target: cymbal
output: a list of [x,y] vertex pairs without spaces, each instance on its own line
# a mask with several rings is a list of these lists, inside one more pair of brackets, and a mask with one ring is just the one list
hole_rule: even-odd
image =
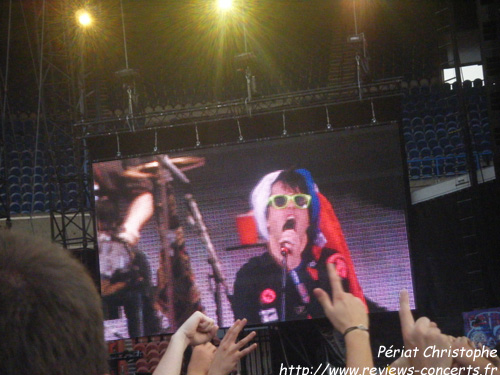
[[[123,173],[124,177],[137,178],[150,178],[155,177],[159,166],[159,161],[153,161],[127,168]],[[200,167],[205,164],[205,157],[187,156],[180,156],[182,157],[171,158],[170,161],[177,166],[181,171],[185,171]]]

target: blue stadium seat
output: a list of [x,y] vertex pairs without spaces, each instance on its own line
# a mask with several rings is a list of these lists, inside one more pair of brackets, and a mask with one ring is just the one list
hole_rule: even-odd
[[404,131],[403,136],[405,143],[407,143],[413,141],[413,134],[410,132],[405,132]]
[[44,192],[44,185],[41,183],[34,183],[33,186],[33,193]]
[[451,157],[446,157],[444,163],[444,175],[450,177],[450,176],[454,176],[456,175],[455,168],[455,159]]
[[436,176],[440,176],[444,175],[444,170],[445,158],[440,156],[434,159],[434,169]]
[[434,123],[434,118],[432,116],[428,115],[426,116],[424,116],[423,121],[424,125],[432,125],[433,127]]
[[33,156],[31,151],[29,150],[23,150],[21,153],[21,159],[29,159],[29,160],[33,159]]
[[436,147],[432,148],[432,155],[435,157],[440,157],[444,156],[444,149],[439,146],[434,146]]
[[418,159],[420,155],[419,150],[415,148],[416,149],[412,149],[407,152],[407,157],[409,160],[414,159]]
[[431,157],[424,157],[421,164],[421,176],[423,179],[427,179],[433,177],[433,161]]
[[467,169],[466,158],[465,154],[463,154],[456,157],[456,164],[455,168],[456,174],[464,174],[468,173]]
[[66,175],[70,175],[72,176],[76,175],[77,170],[75,166],[76,165],[71,164],[67,166],[66,171]]
[[19,154],[17,150],[12,150],[8,152],[8,157],[10,160],[19,159]]
[[424,140],[426,139],[422,139],[416,142],[417,145],[417,148],[418,150],[422,150],[424,148],[428,148],[428,145],[426,141]]
[[477,132],[473,134],[472,140],[473,144],[477,147],[475,148],[479,148],[479,147],[485,139],[484,134],[483,136],[482,132]]
[[439,144],[436,138],[428,140],[427,145],[428,143],[428,147],[432,150],[435,147],[439,145]]
[[35,201],[33,208],[33,212],[36,213],[41,213],[45,212],[45,207],[44,202],[40,201]]
[[445,156],[454,155],[455,151],[455,147],[453,145],[449,144],[443,148],[443,149]]
[[425,158],[431,157],[431,155],[432,153],[430,148],[426,147],[425,147],[420,150],[420,158],[424,159]]
[[9,175],[17,176],[20,177],[21,175],[21,169],[17,166],[11,166],[9,170]]
[[23,202],[21,206],[21,213],[24,214],[30,214],[31,212],[31,202]]
[[32,193],[32,184],[30,183],[26,183],[21,185],[21,192],[22,194],[27,193]]
[[428,130],[429,132],[429,130],[434,132],[435,131],[433,122],[432,124],[425,124],[424,127],[424,135]]
[[441,140],[443,138],[447,138],[448,134],[446,130],[444,129],[440,129],[436,130],[436,136],[438,140]]
[[415,131],[413,135],[414,141],[418,143],[419,140],[425,140],[425,136],[423,132],[421,131]]
[[446,122],[445,116],[440,114],[438,114],[434,116],[434,124],[444,123],[443,124]]
[[67,172],[66,170],[66,166],[60,165],[58,167],[57,165],[56,171],[58,176],[66,176]]
[[493,155],[491,144],[489,141],[485,140],[480,144],[480,148],[483,161],[488,165],[491,163]]
[[31,203],[33,198],[33,194],[31,192],[27,192],[23,194],[22,195],[22,200],[23,204],[25,202],[29,202]]
[[43,166],[35,166],[33,170],[34,172],[34,174],[42,175],[46,174],[45,173]]
[[20,189],[21,181],[20,183],[20,176],[14,175],[9,175],[7,178],[7,180],[8,184],[12,186],[13,185],[18,185]]
[[45,193],[43,191],[41,192],[36,192],[34,195],[34,201],[36,202],[40,202],[44,203],[46,199]]
[[36,184],[38,183],[43,184],[44,180],[44,177],[43,176],[39,174],[35,174],[33,177],[33,183]]
[[486,132],[490,133],[490,126],[489,121],[482,121],[481,124],[481,126],[483,133],[487,133]]
[[470,131],[472,135],[478,134],[482,134],[483,132],[480,122],[476,121],[472,120],[469,125],[470,127]]
[[15,213],[17,214],[21,213],[21,205],[19,203],[15,202],[11,202],[10,205],[10,211],[11,213]]
[[441,129],[444,130],[446,130],[446,126],[444,121],[442,122],[437,122],[434,127],[434,128],[436,132]]
[[421,175],[420,174],[420,160],[411,160],[408,162],[409,170],[409,178],[413,180],[415,180],[420,179]]
[[459,148],[463,147],[463,142],[461,136],[458,134],[460,133],[456,133],[450,136],[450,142],[455,148]]
[[424,133],[425,137],[425,138],[428,142],[430,139],[436,139],[437,137],[435,131],[433,129],[429,129]]
[[15,202],[19,204],[22,202],[22,198],[21,193],[17,192],[12,192],[10,196],[10,200],[11,202]]
[[421,126],[423,127],[424,124],[422,118],[420,117],[414,117],[411,121],[411,125],[414,130],[415,130],[416,127]]
[[31,176],[33,175],[33,168],[30,166],[23,166],[21,169],[21,171],[22,175],[26,175]]

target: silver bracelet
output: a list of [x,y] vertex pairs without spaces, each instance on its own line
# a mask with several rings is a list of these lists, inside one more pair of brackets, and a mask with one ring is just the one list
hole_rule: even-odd
[[365,326],[363,324],[359,324],[361,325],[354,326],[347,328],[343,334],[343,338],[344,337],[350,332],[357,329],[364,331],[369,332],[369,329]]

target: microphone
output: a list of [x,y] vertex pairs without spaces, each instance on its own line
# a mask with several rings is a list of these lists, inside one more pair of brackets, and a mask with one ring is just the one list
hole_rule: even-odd
[[[282,231],[288,230],[295,230],[296,221],[294,217],[287,219],[287,220],[283,226]],[[284,241],[280,243],[280,245],[281,255],[284,256],[288,255],[290,251],[290,247],[291,245],[288,241]]]

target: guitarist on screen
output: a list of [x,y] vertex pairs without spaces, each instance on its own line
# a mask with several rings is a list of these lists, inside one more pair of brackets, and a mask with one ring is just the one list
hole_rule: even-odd
[[156,177],[154,171],[143,167],[151,164],[150,159],[143,158],[122,161],[118,160],[94,165],[94,176],[99,238],[99,258],[101,277],[101,291],[106,319],[118,319],[118,306],[124,306],[130,338],[161,333],[160,314],[167,316],[167,300],[165,290],[169,286],[174,288],[173,315],[175,322],[168,323],[179,325],[193,312],[201,309],[200,297],[194,282],[188,257],[184,248],[184,238],[177,217],[172,189],[167,189],[167,197],[169,213],[169,228],[158,228],[164,231],[175,230],[175,240],[169,244],[174,255],[170,258],[173,268],[173,275],[164,275],[161,260],[158,272],[158,286],[154,287],[151,282],[151,271],[147,256],[137,247],[141,230],[154,214],[155,208],[154,182]]

